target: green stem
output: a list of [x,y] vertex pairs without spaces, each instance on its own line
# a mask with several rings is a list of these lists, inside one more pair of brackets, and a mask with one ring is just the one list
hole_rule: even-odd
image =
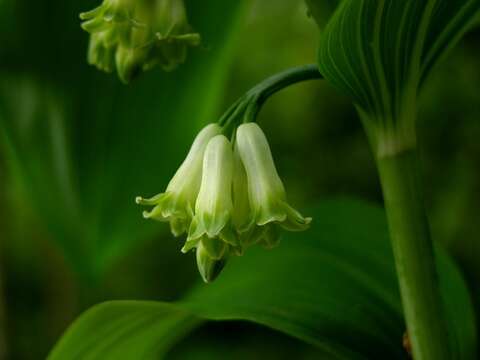
[[291,68],[274,75],[266,79],[251,89],[235,102],[219,120],[219,124],[225,128],[225,133],[227,133],[241,121],[248,122],[254,121],[260,111],[262,106],[267,100],[271,96],[277,92],[293,84],[304,81],[323,78],[320,73],[316,64],[312,64]]
[[391,153],[377,159],[378,166],[384,197],[394,255],[409,338],[412,345],[414,360],[437,360],[450,359],[449,346],[441,296],[439,290],[431,238],[423,200],[417,165],[417,153],[415,147],[395,153]]
[[246,121],[254,121],[263,104],[267,101],[268,98],[277,92],[291,85],[308,80],[321,79],[322,77],[318,69],[318,65],[312,64],[292,68],[279,73],[263,81],[249,91],[247,95],[256,99],[250,103],[246,112],[245,117]]

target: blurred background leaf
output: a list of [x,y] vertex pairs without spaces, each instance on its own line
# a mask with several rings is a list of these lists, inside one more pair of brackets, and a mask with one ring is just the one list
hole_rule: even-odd
[[[300,234],[289,234],[278,249],[270,252],[260,249],[252,250],[242,258],[233,259],[218,280],[212,284],[199,286],[182,302],[175,304],[147,302],[109,302],[95,306],[74,323],[52,353],[50,360],[70,358],[109,359],[152,359],[162,357],[181,337],[206,320],[244,320],[260,324],[290,335],[316,347],[320,356],[335,359],[405,359],[406,353],[402,346],[402,340],[405,329],[396,281],[393,258],[389,245],[386,221],[382,210],[363,202],[348,200],[325,201],[310,213],[316,221],[308,233]],[[439,250],[438,255],[442,291],[445,301],[454,359],[475,360],[476,334],[472,304],[466,287],[457,269],[445,253]]]

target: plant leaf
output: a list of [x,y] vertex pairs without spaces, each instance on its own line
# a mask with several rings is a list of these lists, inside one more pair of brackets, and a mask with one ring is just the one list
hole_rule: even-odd
[[[19,30],[6,43],[0,64],[0,146],[8,156],[9,174],[22,181],[28,197],[17,201],[32,207],[76,271],[89,280],[98,280],[113,261],[129,251],[132,247],[158,232],[159,227],[144,221],[134,199],[136,195],[153,195],[163,190],[188,150],[189,143],[202,125],[214,121],[232,54],[231,39],[238,31],[239,20],[243,13],[244,2],[226,2],[222,0],[210,0],[205,3],[189,2],[188,7],[192,24],[203,36],[210,49],[192,51],[186,63],[173,73],[149,72],[129,86],[122,85],[114,76],[101,73],[86,63],[87,35],[81,30],[77,14],[85,10],[85,4],[50,0],[48,5],[22,0],[15,2],[15,21],[19,29],[36,29],[35,36],[49,41],[31,41],[31,35]],[[56,63],[51,63],[50,59],[35,55],[25,56],[27,49],[32,54],[56,54]],[[219,23],[210,19],[222,19],[222,31],[218,31]],[[26,48],[17,44],[30,44]]]
[[319,67],[322,74],[334,84],[339,90],[353,98],[359,108],[368,115],[394,122],[406,114],[409,115],[415,105],[417,89],[441,56],[458,41],[468,28],[472,26],[480,9],[480,0],[343,0],[339,6],[321,36],[319,48]]
[[[311,212],[315,220],[310,231],[303,234],[289,234],[276,250],[251,249],[244,257],[233,259],[216,282],[210,285],[200,285],[184,300],[174,304],[143,302],[110,302],[99,305],[88,311],[75,322],[56,346],[48,359],[117,359],[122,350],[133,351],[137,354],[150,354],[158,346],[162,353],[183,335],[202,322],[209,320],[246,320],[266,326],[304,341],[317,347],[320,353],[334,359],[405,359],[405,354],[402,345],[402,337],[405,330],[384,213],[379,208],[362,202],[349,200],[326,201]],[[458,271],[445,253],[439,250],[438,257],[442,292],[446,300],[452,344],[456,352],[455,359],[474,360],[476,337],[472,305],[464,283]],[[109,349],[115,349],[112,353],[106,351],[102,338],[107,338]],[[122,359],[157,358],[153,356],[123,357]]]

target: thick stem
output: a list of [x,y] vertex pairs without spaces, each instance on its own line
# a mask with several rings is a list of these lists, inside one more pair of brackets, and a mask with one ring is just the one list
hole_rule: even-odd
[[417,165],[417,154],[415,148],[384,156],[377,159],[379,172],[383,191],[391,239],[407,326],[408,335],[413,349],[413,359],[418,360],[437,360],[450,359],[449,345],[443,307],[438,284],[431,238],[423,200]]

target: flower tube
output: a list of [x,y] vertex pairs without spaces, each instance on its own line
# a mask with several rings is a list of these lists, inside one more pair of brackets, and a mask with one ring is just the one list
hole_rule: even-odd
[[216,135],[208,144],[204,154],[202,180],[195,206],[195,214],[192,220],[187,241],[182,251],[186,252],[193,248],[197,248],[197,258],[201,257],[202,261],[197,264],[204,281],[209,282],[213,280],[205,266],[206,262],[205,256],[210,260],[208,268],[214,266],[212,262],[224,261],[230,252],[234,251],[239,245],[232,223],[233,210],[232,195],[233,157],[231,144],[224,135]]
[[193,213],[202,178],[202,173],[203,157],[208,143],[212,138],[221,133],[221,128],[216,124],[210,124],[200,131],[194,141],[186,158],[169,183],[165,192],[148,199],[137,197],[136,202],[141,205],[154,206],[153,210],[144,212],[144,217],[160,221],[165,221],[170,223],[172,233],[176,236],[179,236],[188,230]]
[[[280,225],[283,228],[290,231],[301,231],[307,229],[312,219],[304,217],[287,203],[286,194],[283,184],[277,172],[270,149],[268,142],[261,128],[255,123],[247,123],[239,126],[236,133],[236,145],[247,175],[249,200],[251,209],[251,222],[259,226],[264,226],[272,223]],[[267,237],[271,239],[272,235]]]

